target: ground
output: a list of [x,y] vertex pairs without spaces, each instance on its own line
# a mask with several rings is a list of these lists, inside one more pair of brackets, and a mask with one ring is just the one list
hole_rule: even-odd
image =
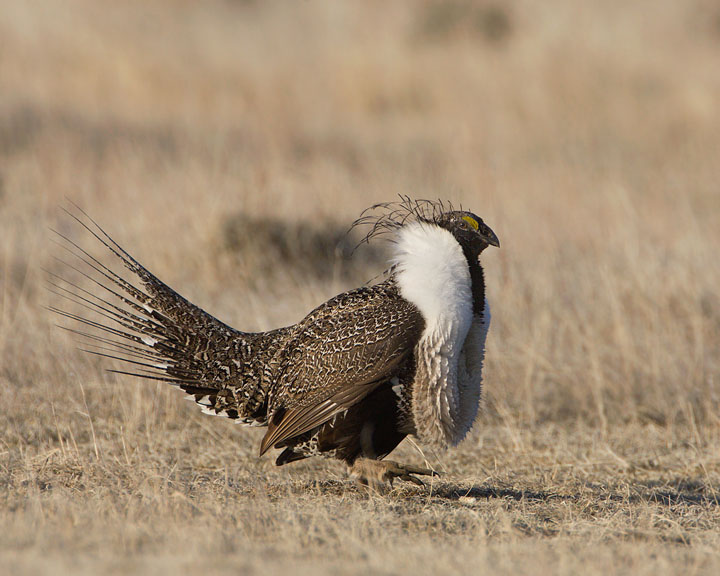
[[[720,8],[710,2],[506,2],[272,3],[224,0],[103,3],[41,1],[0,3],[0,572],[16,574],[168,573],[457,574],[716,574],[720,569],[720,226],[720,25]],[[276,468],[271,457],[257,458],[261,431],[203,415],[175,389],[105,372],[112,364],[82,353],[45,306],[59,304],[45,284],[62,253],[48,228],[82,238],[58,209],[69,199],[81,205],[147,267],[185,296],[234,327],[250,331],[290,324],[332,295],[371,280],[384,270],[382,245],[357,250],[341,236],[363,208],[399,195],[451,199],[485,218],[503,245],[482,255],[492,310],[482,411],[471,434],[458,448],[437,454],[407,441],[392,458],[440,470],[424,489],[400,483],[383,495],[357,487],[338,462],[315,460]]]

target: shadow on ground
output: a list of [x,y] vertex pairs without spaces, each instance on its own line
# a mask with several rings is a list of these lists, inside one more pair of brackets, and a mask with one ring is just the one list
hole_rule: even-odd
[[242,212],[226,219],[222,231],[222,243],[226,251],[236,256],[252,276],[274,273],[277,269],[292,270],[324,280],[336,278],[363,283],[369,279],[370,270],[379,275],[386,265],[385,254],[382,245],[362,243],[363,232],[356,228],[348,229],[348,224],[326,221],[316,223],[285,221],[269,217],[255,217]]
[[[634,483],[631,487],[631,492],[627,492],[627,485],[615,488],[606,486],[587,484],[573,493],[562,493],[554,491],[489,484],[463,485],[442,482],[422,487],[416,487],[396,482],[392,491],[385,494],[390,497],[405,498],[420,498],[433,500],[464,503],[475,500],[508,500],[532,503],[566,502],[578,504],[582,501],[592,500],[615,503],[634,504],[646,502],[669,506],[687,506],[720,507],[720,497],[713,486],[680,483],[676,485],[661,484],[657,482]],[[286,488],[293,493],[314,493],[320,495],[346,496],[352,494],[367,494],[368,490],[349,480],[332,480],[297,483]]]

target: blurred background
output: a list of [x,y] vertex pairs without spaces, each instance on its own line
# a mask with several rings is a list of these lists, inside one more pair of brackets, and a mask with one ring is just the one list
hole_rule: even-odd
[[[683,461],[675,447],[703,456],[703,474],[718,478],[720,431],[720,8],[718,0],[549,1],[510,0],[332,1],[174,0],[103,2],[93,0],[0,0],[0,401],[13,408],[0,416],[3,452],[31,476],[41,472],[26,456],[54,450],[72,435],[76,453],[91,462],[111,453],[120,462],[127,444],[143,454],[194,454],[211,459],[193,464],[222,467],[242,453],[256,474],[271,474],[271,462],[254,458],[258,435],[236,427],[213,427],[162,387],[108,375],[52,325],[41,267],[54,267],[48,227],[71,230],[58,208],[67,198],[80,205],[141,262],[180,293],[234,327],[253,331],[292,323],[332,295],[375,278],[385,268],[382,244],[350,253],[357,239],[343,234],[364,208],[399,195],[450,200],[479,214],[498,234],[503,248],[482,254],[493,315],[488,347],[484,405],[477,430],[449,467],[471,474],[495,441],[501,454],[530,454],[541,435],[570,452],[580,436],[614,443],[626,463],[649,446],[662,466]],[[218,462],[192,448],[198,434],[231,456]],[[176,430],[172,438],[147,432]]]
[[161,278],[236,327],[251,330],[291,323],[328,296],[371,279],[384,268],[379,248],[347,258],[354,240],[343,234],[364,207],[402,195],[453,200],[480,214],[498,232],[503,248],[484,255],[494,313],[488,390],[491,414],[497,402],[526,419],[584,415],[602,422],[644,414],[661,422],[692,410],[701,418],[717,412],[720,213],[720,3],[707,1],[597,2],[450,1],[341,3],[337,2],[181,1],[116,3],[74,0],[6,2],[0,11],[0,203],[3,355],[18,358],[48,321],[36,305],[45,299],[37,269],[46,261],[47,226],[58,226],[57,207],[67,198],[81,205]]

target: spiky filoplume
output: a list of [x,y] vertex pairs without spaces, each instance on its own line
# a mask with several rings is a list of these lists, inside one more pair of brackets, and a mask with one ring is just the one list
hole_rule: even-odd
[[[319,454],[343,460],[363,477],[410,433],[434,445],[455,445],[468,433],[478,409],[485,338],[489,322],[483,275],[477,256],[489,245],[500,245],[495,235],[477,216],[444,203],[403,198],[398,202],[381,204],[368,209],[354,225],[370,225],[365,241],[390,233],[393,255],[387,276],[381,283],[343,293],[316,308],[297,324],[268,332],[250,333],[235,330],[193,305],[151,274],[78,207],[66,212],[75,223],[113,254],[128,269],[131,280],[101,262],[68,236],[58,232],[60,243],[76,261],[63,263],[90,282],[86,288],[50,272],[52,291],[96,313],[90,317],[54,307],[50,308],[75,324],[65,327],[87,341],[86,351],[121,361],[127,368],[112,371],[168,382],[189,393],[205,412],[268,428],[259,453],[275,448],[283,449],[276,461],[278,465]],[[383,461],[377,467],[381,479],[399,478],[419,482],[412,474],[430,471]]]

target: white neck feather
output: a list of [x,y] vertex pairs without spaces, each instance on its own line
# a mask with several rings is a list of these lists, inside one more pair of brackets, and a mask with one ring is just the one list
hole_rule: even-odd
[[426,327],[415,351],[417,363],[416,377],[413,384],[412,411],[418,437],[425,442],[443,446],[457,444],[463,439],[471,427],[477,413],[480,390],[482,359],[487,323],[478,317],[474,319],[470,271],[461,247],[450,231],[431,224],[413,223],[402,228],[398,233],[393,260],[396,266],[398,286],[403,297],[417,306],[425,320]]

